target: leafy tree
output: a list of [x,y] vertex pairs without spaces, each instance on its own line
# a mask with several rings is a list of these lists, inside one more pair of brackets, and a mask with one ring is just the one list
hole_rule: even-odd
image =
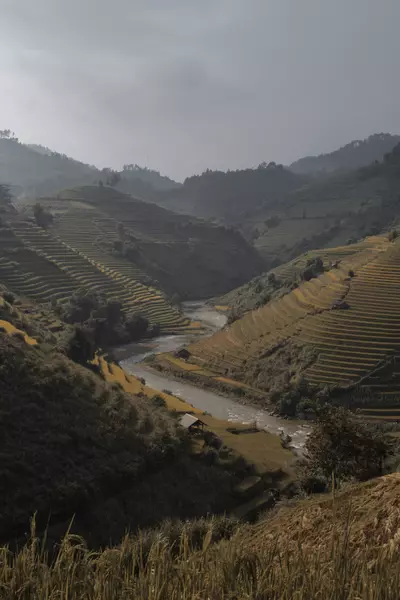
[[107,318],[108,324],[112,327],[116,325],[121,322],[123,314],[122,311],[122,306],[120,301],[116,300],[109,300],[107,303]]
[[123,254],[124,250],[124,243],[120,240],[115,240],[113,243],[113,248],[117,253],[122,254]]
[[301,278],[305,281],[308,281],[313,278],[318,276],[319,274],[324,272],[324,268],[323,261],[321,257],[315,257],[308,260],[306,264],[306,267],[301,274]]
[[66,314],[64,316],[67,322],[74,323],[78,322],[83,323],[89,319],[94,311],[99,309],[101,303],[101,300],[96,293],[89,292],[84,289],[81,289],[72,295]]
[[12,195],[9,186],[5,184],[0,184],[0,205],[7,206],[11,204],[12,199]]
[[393,453],[393,443],[383,433],[372,426],[362,421],[352,412],[342,407],[334,407],[326,405],[319,412],[316,423],[306,442],[305,449],[306,470],[309,474],[318,473],[328,481],[334,474],[335,480],[352,478],[363,480],[382,474],[385,460]]
[[178,293],[174,293],[171,297],[171,304],[179,306],[181,302],[181,299]]
[[104,175],[107,187],[108,186],[114,187],[117,185],[121,178],[120,173],[109,168],[104,168],[103,167],[102,172]]
[[122,242],[124,241],[126,236],[125,229],[123,223],[118,223],[117,227],[117,231],[119,238]]
[[278,226],[280,224],[281,220],[279,216],[278,215],[274,215],[265,220],[265,225],[269,228],[274,228]]
[[130,336],[133,341],[139,339],[145,334],[148,329],[149,325],[148,319],[139,314],[135,314],[129,318],[126,322],[126,328]]
[[34,215],[37,225],[45,229],[47,229],[53,222],[53,216],[50,212],[46,211],[40,203],[36,203],[33,210],[34,211]]
[[96,349],[95,346],[93,336],[91,332],[82,327],[76,327],[73,334],[68,343],[67,354],[70,359],[83,365],[94,359]]

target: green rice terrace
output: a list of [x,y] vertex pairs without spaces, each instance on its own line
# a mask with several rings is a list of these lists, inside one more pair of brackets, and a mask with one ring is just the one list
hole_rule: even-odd
[[73,293],[83,288],[89,291],[100,292],[108,298],[115,298],[121,301],[126,314],[139,313],[146,317],[151,324],[159,324],[163,333],[185,331],[190,325],[189,320],[182,317],[178,310],[170,304],[165,295],[155,288],[144,283],[147,277],[127,261],[117,259],[95,250],[86,252],[73,247],[53,233],[47,232],[30,221],[22,218],[17,215],[9,221],[9,226],[3,225],[0,230],[0,281],[18,295],[40,302],[56,301],[60,303],[68,302]]

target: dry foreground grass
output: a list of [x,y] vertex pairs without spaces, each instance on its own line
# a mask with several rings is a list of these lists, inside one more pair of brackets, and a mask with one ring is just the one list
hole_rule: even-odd
[[399,545],[400,511],[399,506],[400,474],[393,474],[349,489],[336,497],[307,500],[292,508],[287,507],[255,526],[234,526],[220,519],[192,521],[174,528],[167,524],[160,529],[125,538],[120,546],[91,553],[80,538],[66,535],[52,558],[44,552],[33,527],[31,540],[15,554],[3,547],[0,551],[0,598],[17,600],[61,598],[71,600],[112,600],[123,599],[178,600],[230,599],[241,600],[310,600],[314,599],[357,600],[398,600],[400,585],[400,564]]

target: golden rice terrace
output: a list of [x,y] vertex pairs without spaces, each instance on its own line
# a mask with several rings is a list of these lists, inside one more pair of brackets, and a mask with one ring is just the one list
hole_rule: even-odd
[[[331,255],[334,266],[317,277],[302,283],[289,293],[257,310],[246,313],[243,317],[210,338],[199,341],[188,348],[190,355],[189,361],[213,372],[214,376],[225,375],[267,392],[273,390],[274,378],[279,368],[277,357],[285,352],[287,379],[294,381],[302,375],[308,383],[317,386],[356,386],[358,390],[374,394],[383,410],[365,409],[370,415],[383,416],[395,415],[395,411],[388,409],[399,403],[400,396],[400,241],[389,242],[386,236],[373,236],[357,244],[322,251]],[[305,355],[309,357],[308,361],[297,358]]]

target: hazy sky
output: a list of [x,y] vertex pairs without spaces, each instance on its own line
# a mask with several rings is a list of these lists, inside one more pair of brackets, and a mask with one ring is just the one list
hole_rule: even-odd
[[328,151],[355,138],[363,138],[376,131],[400,133],[400,0],[0,0],[0,128],[12,128],[23,141],[40,143],[95,165],[117,167],[130,162],[150,166],[177,178],[209,168],[238,168],[272,160],[287,163],[305,154]]

